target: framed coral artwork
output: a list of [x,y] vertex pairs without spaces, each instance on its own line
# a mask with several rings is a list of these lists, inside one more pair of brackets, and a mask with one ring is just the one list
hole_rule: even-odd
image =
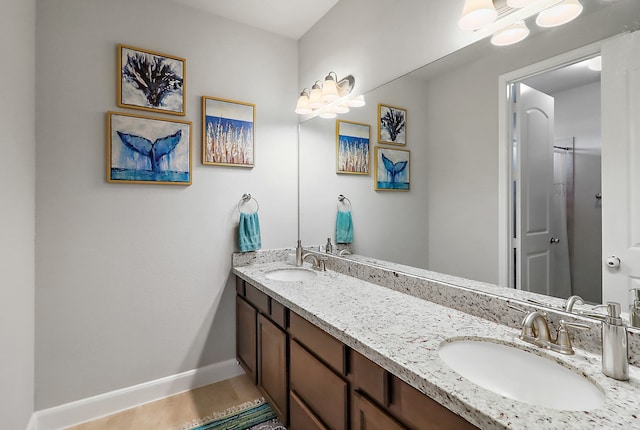
[[118,45],[118,74],[117,103],[119,107],[130,108],[177,115],[185,116],[186,64],[186,59],[123,45]]
[[407,141],[406,133],[407,123],[407,110],[401,108],[380,104],[378,106],[378,142],[384,144],[406,145]]
[[107,181],[114,183],[141,183],[190,185],[192,181],[191,142],[191,122],[185,120],[154,118],[148,116],[114,112],[107,112]]
[[203,96],[202,101],[202,121],[203,127],[202,146],[202,163],[206,165],[213,165],[243,167],[254,167],[254,138],[255,108],[254,104],[218,98]]

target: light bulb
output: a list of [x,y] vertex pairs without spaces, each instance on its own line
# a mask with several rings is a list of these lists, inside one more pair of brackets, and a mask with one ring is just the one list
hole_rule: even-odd
[[339,98],[338,88],[337,87],[336,82],[331,74],[326,76],[326,77],[322,87],[322,94],[321,96],[322,100],[328,103],[333,101]]
[[564,0],[540,12],[536,19],[536,24],[541,27],[553,27],[565,24],[571,21],[580,15],[583,9],[583,5],[577,0]]
[[493,22],[497,18],[498,14],[497,10],[496,10],[492,0],[465,0],[462,16],[458,22],[459,27],[464,30],[477,30]]
[[363,95],[359,95],[359,96],[349,100],[346,102],[349,107],[361,107],[365,105],[366,104]]
[[336,112],[330,111],[326,111],[328,112],[324,112],[319,115],[322,118],[329,119],[334,118],[338,117],[337,116]]
[[300,95],[299,99],[298,99],[295,111],[298,114],[308,114],[312,113],[312,109],[309,105],[309,98],[306,93],[306,92],[303,91]]
[[332,109],[335,113],[340,114],[348,113],[350,110],[349,106],[345,103],[341,103],[332,107]]
[[313,109],[317,109],[321,107],[325,104],[321,97],[321,89],[319,85],[315,84],[314,85],[310,94],[309,99],[309,106]]
[[505,28],[494,33],[491,39],[491,43],[496,46],[505,46],[514,44],[520,42],[528,36],[530,32],[524,21],[516,21],[516,22]]

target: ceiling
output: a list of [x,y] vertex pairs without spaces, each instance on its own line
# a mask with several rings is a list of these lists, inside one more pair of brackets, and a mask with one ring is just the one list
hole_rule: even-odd
[[296,40],[303,36],[318,20],[340,0],[171,0],[178,3],[217,15]]

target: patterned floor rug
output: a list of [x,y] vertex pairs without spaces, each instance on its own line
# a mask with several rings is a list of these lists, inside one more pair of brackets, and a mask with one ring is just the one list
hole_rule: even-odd
[[215,413],[205,418],[187,423],[171,430],[287,430],[279,421],[276,415],[264,398],[249,402],[230,408],[223,412],[219,413]]

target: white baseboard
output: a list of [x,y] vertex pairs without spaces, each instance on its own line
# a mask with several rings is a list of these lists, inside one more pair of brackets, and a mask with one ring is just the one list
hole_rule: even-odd
[[118,390],[35,412],[26,430],[56,430],[61,429],[115,413],[153,401],[240,375],[244,372],[234,359],[204,367]]

